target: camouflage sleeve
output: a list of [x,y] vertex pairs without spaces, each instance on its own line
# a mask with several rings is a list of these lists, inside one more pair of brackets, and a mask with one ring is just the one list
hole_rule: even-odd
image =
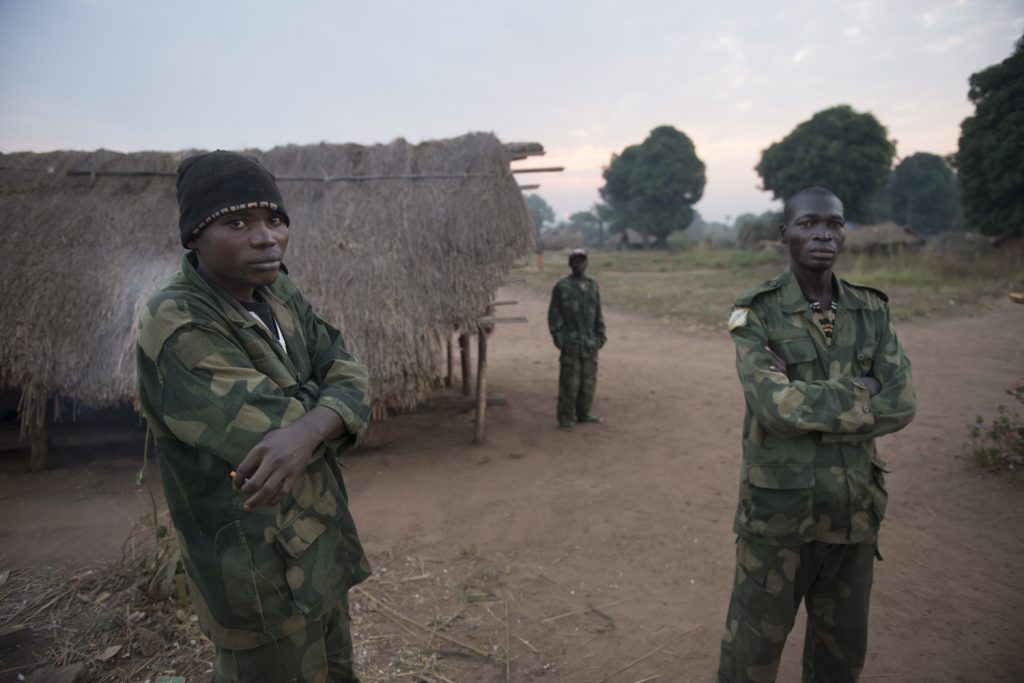
[[557,283],[552,291],[548,314],[548,320],[549,330],[556,347],[561,349],[563,345],[563,338],[564,322],[561,315],[561,288]]
[[600,293],[596,283],[595,284],[596,309],[595,316],[595,334],[598,340],[598,349],[602,348],[607,341],[605,325],[603,318]]
[[912,421],[916,411],[916,393],[911,374],[911,365],[897,337],[890,318],[887,304],[883,304],[881,311],[885,319],[880,327],[883,331],[874,355],[871,360],[871,375],[881,383],[881,391],[870,399],[868,409],[874,417],[873,423],[866,429],[854,434],[823,434],[823,441],[852,443],[871,439],[900,430]]
[[313,377],[319,388],[315,404],[325,406],[339,415],[345,424],[347,434],[340,439],[328,442],[328,446],[336,453],[351,449],[363,438],[370,421],[370,404],[368,392],[368,375],[366,366],[349,354],[345,347],[340,331],[316,316],[310,306],[306,316],[307,332]]
[[236,467],[267,432],[287,426],[306,414],[308,407],[300,399],[286,396],[274,382],[254,368],[250,358],[230,340],[214,330],[193,325],[179,329],[165,343],[157,362],[158,372],[163,381],[153,399],[155,412],[177,439],[189,446],[203,448]]
[[763,324],[755,311],[749,309],[745,324],[734,328],[731,334],[737,350],[737,368],[746,402],[754,418],[766,429],[780,436],[788,437],[807,432],[850,434],[865,430],[874,423],[874,417],[869,408],[869,391],[862,383],[850,378],[806,382],[789,379],[785,373],[771,369],[772,361],[765,349],[767,338]]

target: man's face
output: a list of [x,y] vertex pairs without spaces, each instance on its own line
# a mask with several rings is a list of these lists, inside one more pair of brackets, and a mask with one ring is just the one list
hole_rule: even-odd
[[186,245],[197,253],[199,271],[206,279],[238,300],[251,302],[253,288],[272,284],[276,278],[288,244],[289,229],[279,214],[265,208],[254,208],[228,214],[220,217]]
[[582,277],[587,268],[588,262],[586,257],[580,256],[571,258],[570,263],[570,267],[574,275],[578,277]]
[[780,232],[783,242],[788,245],[792,265],[799,269],[818,272],[830,270],[841,250],[845,240],[845,221],[842,203],[835,197],[824,195],[807,194],[794,198],[789,220],[781,226]]

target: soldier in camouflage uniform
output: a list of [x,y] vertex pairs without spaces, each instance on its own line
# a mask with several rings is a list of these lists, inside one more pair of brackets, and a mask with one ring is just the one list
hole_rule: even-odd
[[165,282],[144,308],[136,345],[139,399],[159,452],[162,479],[199,625],[215,645],[214,681],[313,681],[355,682],[346,591],[371,573],[348,508],[347,494],[336,457],[355,446],[366,430],[370,416],[366,367],[347,352],[339,331],[320,319],[286,274],[282,262],[288,242],[289,218],[273,177],[251,158],[220,151],[185,159],[178,171],[181,242],[188,249],[179,271]]
[[561,430],[572,430],[577,421],[597,423],[603,421],[590,412],[596,389],[598,351],[606,342],[605,328],[597,283],[584,275],[588,263],[586,252],[581,249],[573,249],[568,259],[573,273],[559,281],[554,287],[549,305],[548,324],[555,345],[560,351],[559,393],[557,407],[557,418]]
[[843,204],[828,190],[810,187],[786,201],[780,233],[790,252],[790,269],[785,274],[740,295],[730,316],[729,328],[737,349],[737,367],[746,402],[739,503],[733,529],[738,535],[735,580],[721,647],[719,682],[774,682],[782,650],[801,601],[806,601],[808,621],[803,658],[803,681],[853,682],[858,679],[865,658],[869,599],[879,526],[886,508],[885,467],[876,450],[874,438],[899,430],[911,421],[916,406],[909,362],[893,330],[885,293],[836,278],[831,270],[844,242]]

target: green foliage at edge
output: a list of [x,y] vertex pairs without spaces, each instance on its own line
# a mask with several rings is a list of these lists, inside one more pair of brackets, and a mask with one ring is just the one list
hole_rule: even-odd
[[858,113],[846,104],[816,112],[808,121],[801,123],[781,141],[774,143],[765,150],[756,169],[762,178],[765,190],[771,191],[776,199],[784,199],[807,187],[823,186],[835,193],[843,201],[847,219],[865,223],[873,219],[870,204],[873,196],[886,186],[895,153],[895,143],[888,138],[886,128],[870,113]]
[[956,160],[962,184],[964,210],[969,223],[985,234],[996,235],[1008,233],[1017,234],[1024,232],[1024,36],[1016,44],[1015,52],[1004,61],[970,76],[968,97],[975,106],[975,114],[962,122],[959,149]]

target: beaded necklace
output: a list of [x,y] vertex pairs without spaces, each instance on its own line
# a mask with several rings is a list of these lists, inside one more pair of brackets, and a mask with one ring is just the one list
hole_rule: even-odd
[[808,299],[809,308],[815,316],[820,327],[825,337],[827,346],[831,346],[838,305],[834,299],[831,303],[828,311],[824,310],[819,301]]

